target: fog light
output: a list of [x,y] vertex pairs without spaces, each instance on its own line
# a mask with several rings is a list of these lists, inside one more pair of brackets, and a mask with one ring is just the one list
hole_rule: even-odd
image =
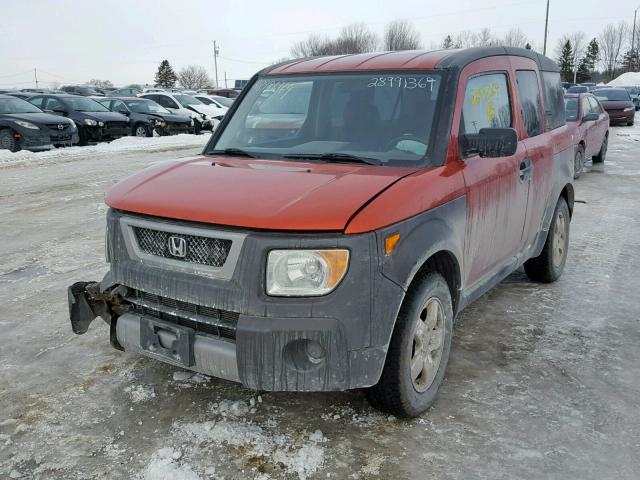
[[300,339],[289,342],[285,347],[284,352],[285,362],[292,368],[301,371],[309,371],[322,365],[326,359],[326,351],[318,341],[307,339]]

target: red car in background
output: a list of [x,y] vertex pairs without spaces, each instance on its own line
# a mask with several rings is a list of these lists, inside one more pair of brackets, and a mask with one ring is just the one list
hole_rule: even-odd
[[635,106],[627,90],[623,88],[598,88],[592,92],[609,115],[611,123],[617,122],[624,123],[628,126],[634,126]]
[[565,106],[567,125],[572,128],[575,139],[574,178],[578,178],[583,171],[585,158],[592,157],[594,163],[600,163],[604,161],[607,149],[608,137],[609,116],[595,96],[589,93],[565,94]]

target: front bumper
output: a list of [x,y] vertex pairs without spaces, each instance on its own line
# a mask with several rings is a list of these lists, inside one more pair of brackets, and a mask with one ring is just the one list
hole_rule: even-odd
[[184,122],[182,123],[166,123],[165,127],[156,126],[155,129],[158,133],[158,134],[163,136],[180,134],[185,133],[193,133],[194,127],[189,123]]
[[[387,347],[404,292],[402,288],[383,275],[380,269],[378,241],[375,234],[349,235],[302,235],[247,232],[237,262],[229,278],[218,278],[165,268],[141,258],[134,258],[127,247],[126,228],[122,228],[121,219],[132,217],[110,210],[108,216],[107,254],[112,269],[90,295],[77,288],[69,296],[72,325],[83,327],[74,329],[78,334],[97,315],[111,323],[112,343],[118,348],[147,355],[206,374],[237,381],[250,388],[271,391],[319,391],[352,389],[375,385],[384,365]],[[325,297],[293,298],[268,297],[264,292],[264,272],[268,251],[278,248],[348,248],[352,253],[348,273],[337,289]],[[189,335],[193,362],[179,361],[148,349],[141,331],[149,320],[156,323],[167,322]],[[175,341],[169,331],[161,333],[170,347]]]
[[45,130],[34,130],[26,131],[26,129],[19,133],[20,137],[18,141],[20,148],[22,149],[36,152],[49,150],[57,146],[71,146],[79,140],[77,131],[60,133],[56,132],[50,133]]
[[87,136],[89,141],[97,142],[105,140],[114,140],[122,137],[127,136],[131,133],[129,125],[124,125],[120,126],[116,126],[112,127],[108,126],[101,127],[95,126],[86,126],[82,127],[87,132]]

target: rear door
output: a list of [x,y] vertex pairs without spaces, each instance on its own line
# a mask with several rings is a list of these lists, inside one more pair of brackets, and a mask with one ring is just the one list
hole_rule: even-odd
[[592,141],[594,149],[593,155],[597,155],[599,152],[608,129],[609,125],[609,119],[602,107],[595,97],[591,96],[589,98],[592,113],[598,114],[598,120],[594,123],[596,124],[593,130],[593,135],[596,142]]
[[[483,158],[477,155],[462,157],[467,197],[467,219],[464,268],[467,285],[472,288],[488,281],[501,270],[512,263],[520,247],[523,226],[525,220],[528,189],[528,184],[520,179],[521,167],[527,158],[525,145],[519,142],[516,153],[512,156],[497,158]],[[508,128],[517,127],[514,105],[514,85],[509,60],[505,57],[492,57],[471,63],[461,72],[457,95],[462,102],[459,124],[459,134],[476,133],[483,128]]]
[[512,57],[512,64],[515,70],[519,110],[518,116],[522,127],[523,142],[528,160],[533,167],[527,180],[520,180],[528,184],[528,195],[526,219],[523,232],[520,252],[524,252],[531,246],[536,238],[541,226],[547,199],[550,191],[553,172],[553,166],[554,150],[553,137],[549,132],[549,116],[542,115],[545,110],[542,99],[542,90],[537,65],[534,61],[523,57]]

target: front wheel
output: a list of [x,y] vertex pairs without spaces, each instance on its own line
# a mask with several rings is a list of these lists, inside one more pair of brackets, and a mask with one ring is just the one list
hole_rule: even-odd
[[194,132],[197,136],[198,135],[200,134],[202,130],[202,126],[200,122],[197,120],[195,120],[194,123]]
[[529,278],[535,281],[546,283],[550,283],[555,281],[561,276],[566,262],[569,240],[570,213],[565,199],[561,196],[557,203],[544,247],[539,256],[528,260],[524,264],[525,271]]
[[580,146],[576,149],[574,159],[574,179],[578,179],[581,175],[583,171],[584,165],[584,147]]
[[605,160],[606,155],[608,146],[608,134],[605,134],[601,148],[598,154],[597,155],[592,157],[592,161],[595,163],[603,163]]
[[148,126],[144,124],[138,124],[134,127],[133,132],[134,136],[139,137],[151,137],[153,134],[153,130]]
[[12,152],[16,152],[20,150],[20,148],[16,139],[13,131],[9,129],[4,130],[0,131],[0,150],[4,149]]
[[446,281],[439,273],[431,272],[416,280],[408,292],[397,319],[381,377],[378,383],[367,390],[367,398],[375,408],[401,417],[414,417],[424,412],[434,403],[439,387],[443,380],[450,352],[453,321],[453,315],[451,295]]

